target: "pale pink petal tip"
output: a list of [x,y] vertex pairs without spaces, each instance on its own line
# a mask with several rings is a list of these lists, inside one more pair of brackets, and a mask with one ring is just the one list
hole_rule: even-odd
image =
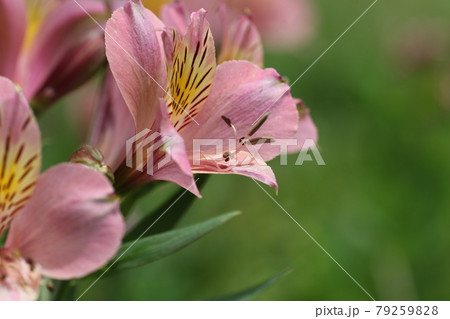
[[116,10],[106,24],[106,34],[105,38],[106,52],[110,67],[121,93],[133,117],[137,132],[153,126],[153,120],[157,120],[156,114],[159,104],[159,97],[163,96],[166,81],[166,70],[163,60],[163,45],[161,37],[162,32],[154,32],[155,29],[165,29],[163,23],[148,10],[144,8],[140,3],[129,2],[122,8]]

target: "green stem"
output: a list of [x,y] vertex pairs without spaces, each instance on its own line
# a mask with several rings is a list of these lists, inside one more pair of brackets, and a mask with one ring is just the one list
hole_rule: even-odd
[[153,182],[142,186],[136,189],[129,192],[124,197],[121,203],[121,211],[125,218],[126,217],[130,214],[137,201],[146,195],[156,186],[160,184],[159,182]]
[[73,294],[75,286],[73,281],[69,280],[65,281],[58,281],[56,284],[56,289],[55,293],[53,297],[53,301],[65,301],[70,300]]

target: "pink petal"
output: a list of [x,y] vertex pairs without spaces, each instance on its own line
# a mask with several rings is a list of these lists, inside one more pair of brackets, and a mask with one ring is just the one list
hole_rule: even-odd
[[162,7],[161,12],[161,20],[165,23],[167,27],[171,27],[176,29],[182,36],[186,33],[186,30],[190,22],[189,13],[184,3],[178,1],[174,1]]
[[214,160],[205,159],[204,157],[199,157],[202,159],[199,165],[193,165],[192,169],[194,173],[209,174],[235,174],[249,177],[266,184],[274,188],[278,188],[275,176],[270,166],[268,165],[261,159],[253,157],[252,154],[244,150],[240,150],[234,157],[234,160],[226,161],[222,158]]
[[183,2],[186,6],[188,8],[188,12],[194,12],[202,9],[206,10],[207,14],[207,18],[209,22],[212,33],[216,43],[220,43],[223,31],[223,22],[221,18],[222,10],[222,6],[224,5],[221,1],[215,0],[183,0]]
[[26,206],[13,222],[5,244],[6,249],[19,250],[23,256],[31,259],[41,266],[43,275],[58,279],[66,279],[82,277],[101,267],[115,255],[120,246],[125,229],[124,222],[119,210],[119,202],[112,198],[114,190],[105,176],[89,168],[79,164],[66,163],[54,167],[45,172],[39,179],[34,193]]
[[311,38],[315,31],[316,24],[313,6],[313,2],[309,0],[279,0],[275,1],[271,0],[225,0],[228,4],[238,12],[242,12],[248,8],[255,18],[255,22],[263,37],[265,43],[271,47],[277,49],[289,49],[305,43]]
[[33,191],[36,180],[39,174],[41,163],[41,141],[40,130],[28,103],[12,82],[6,78],[0,77],[0,236],[8,226],[14,216],[23,208]]
[[173,125],[180,131],[193,121],[201,110],[210,92],[214,78],[216,66],[216,62],[214,42],[206,16],[206,10],[200,10],[191,14],[191,21],[182,40],[177,42],[175,45],[173,61],[169,61],[169,93],[165,96],[167,105],[169,106],[170,119]]
[[[290,94],[289,86],[283,82],[279,74],[273,69],[261,69],[248,61],[229,61],[218,66],[214,84],[210,95],[202,111],[196,119],[200,126],[192,124],[182,134],[188,149],[192,149],[192,139],[215,138],[222,139],[228,143],[228,139],[247,137],[250,130],[265,113],[269,113],[268,119],[252,137],[268,137],[276,139],[294,139],[298,128],[299,117],[295,101]],[[260,154],[265,161],[272,159],[280,154],[280,148],[267,144],[262,147]],[[235,137],[233,130],[223,121],[222,116],[228,117],[236,128],[237,136]]]
[[298,129],[295,139],[297,140],[297,146],[289,147],[288,149],[289,153],[295,153],[300,151],[306,140],[311,140],[315,143],[319,142],[318,141],[318,132],[317,128],[312,119],[310,115],[309,109],[303,106],[303,102],[301,102],[300,111],[300,117]]
[[106,11],[106,7],[102,1],[79,0],[78,4],[73,1],[63,1],[56,5],[45,18],[45,22],[38,31],[29,52],[24,55],[18,80],[24,88],[25,95],[30,99],[36,97],[41,100],[48,99],[52,101],[85,82],[103,62],[104,56],[103,31],[86,13],[87,12],[98,20]]
[[186,151],[186,147],[183,138],[178,133],[171,123],[167,111],[166,105],[161,100],[161,115],[162,121],[160,125],[160,132],[162,136],[169,137],[170,142],[170,146],[167,151],[172,161],[171,165],[167,165],[156,171],[153,177],[156,180],[166,180],[177,184],[187,189],[195,195],[201,197],[200,193],[197,187],[192,173],[189,159]]
[[278,189],[278,185],[274,174],[270,166],[266,165],[254,165],[250,166],[243,167],[239,166],[233,168],[233,173],[251,178],[259,181],[273,188]]
[[218,59],[220,63],[231,60],[246,60],[254,63],[261,67],[263,64],[263,49],[261,37],[253,21],[253,18],[249,15],[243,15],[238,19],[233,18],[228,11],[228,8],[224,8],[225,21],[224,30],[221,46],[221,51]]
[[[167,111],[167,106],[161,98],[158,118],[160,119],[154,129],[149,131],[147,135],[152,136],[156,133],[156,136],[161,137],[161,140],[154,138],[141,140],[135,144],[133,155],[129,154],[127,156],[132,156],[135,160],[132,168],[122,165],[116,175],[116,187],[120,190],[124,190],[135,187],[157,180],[162,180],[172,182],[191,191],[196,196],[201,197],[196,185],[193,177],[189,160],[183,138],[178,133],[171,123]],[[150,158],[144,157],[137,158],[137,154],[141,155],[146,153],[151,150]],[[142,164],[142,159],[147,162]]]
[[221,20],[216,17],[218,7],[221,2],[225,2],[232,10],[235,16],[239,16],[246,11],[250,11],[255,20],[255,23],[263,37],[264,43],[275,49],[289,49],[294,48],[306,42],[314,35],[316,27],[316,19],[312,0],[279,0],[275,1],[271,0],[184,0],[190,11],[194,11],[203,8],[207,9],[210,13],[209,19],[212,23],[212,29],[215,37],[220,35],[223,27],[216,22]]
[[117,169],[121,163],[125,160],[126,150],[126,141],[130,138],[135,135],[135,128],[132,116],[124,100],[110,71],[108,71],[103,85],[102,94],[98,109],[95,115],[92,133],[91,132],[90,143],[102,152],[105,163],[112,168],[113,171]]
[[25,4],[23,0],[0,0],[0,75],[13,79],[15,78],[16,66],[17,60],[22,47],[25,34],[26,20],[26,15]]
[[[106,28],[106,52],[111,69],[126,103],[130,110],[134,119],[137,131],[152,127],[159,107],[159,97],[162,97],[167,83],[162,51],[161,33],[164,26],[151,12],[144,8],[140,2],[130,1],[122,8],[116,10],[108,21]],[[161,31],[154,30],[161,29]]]

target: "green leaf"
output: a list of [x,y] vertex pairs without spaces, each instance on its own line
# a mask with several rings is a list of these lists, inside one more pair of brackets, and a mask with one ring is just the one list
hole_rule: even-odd
[[178,251],[199,239],[208,233],[240,214],[240,212],[232,212],[211,219],[207,221],[177,230],[167,232],[143,238],[136,241],[126,243],[121,248],[117,255],[119,259],[112,266],[108,273],[132,268],[145,265],[172,254]]
[[234,293],[230,295],[225,296],[212,299],[214,301],[245,301],[250,300],[254,298],[263,291],[272,285],[280,279],[291,272],[292,272],[292,269],[287,269],[270,278],[252,287],[240,292]]
[[[125,242],[132,241],[140,237],[145,231],[147,236],[164,232],[174,228],[179,221],[191,206],[197,198],[196,196],[184,189],[181,189],[155,211],[145,217],[132,229],[126,234],[124,240]],[[199,178],[197,184],[199,191],[204,186],[209,176],[207,175]],[[153,227],[146,232],[149,226],[153,224],[157,219],[158,221]],[[159,221],[158,219],[164,214],[164,215]],[[166,210],[170,207],[169,211]]]

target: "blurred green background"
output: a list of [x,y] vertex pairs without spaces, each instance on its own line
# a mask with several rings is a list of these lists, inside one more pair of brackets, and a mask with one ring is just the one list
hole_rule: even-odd
[[[289,158],[290,166],[279,166],[279,159],[272,162],[280,187],[278,201],[376,300],[449,300],[450,294],[450,21],[450,2],[446,0],[380,0],[293,88],[294,95],[303,99],[309,107],[320,132],[320,149],[327,166],[319,166],[310,162],[302,166],[294,166],[296,155]],[[250,179],[237,176],[213,176],[203,191],[203,200],[197,200],[180,225],[188,225],[234,210],[241,210],[243,214],[179,253],[149,265],[100,280],[83,298],[87,300],[202,300],[238,291],[253,285],[288,267],[293,268],[293,272],[259,295],[259,300],[369,300],[367,295]],[[315,0],[319,25],[316,38],[298,51],[289,53],[268,53],[265,63],[293,81],[371,4],[372,0]],[[62,105],[51,110],[40,119],[43,131],[45,167],[67,159],[80,142],[73,136],[74,126]],[[142,207],[157,201],[160,196],[153,193]],[[91,282],[84,281],[78,290],[80,294]],[[167,185],[162,191],[176,190],[175,186]]]

